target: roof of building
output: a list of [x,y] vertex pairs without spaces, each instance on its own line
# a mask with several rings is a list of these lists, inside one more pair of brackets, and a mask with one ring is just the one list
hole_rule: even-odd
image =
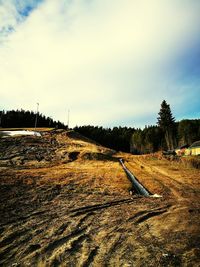
[[197,141],[193,143],[190,147],[191,148],[195,148],[200,147],[200,141]]
[[181,146],[176,148],[176,150],[180,150],[186,148],[190,147],[189,146],[188,144],[185,144]]

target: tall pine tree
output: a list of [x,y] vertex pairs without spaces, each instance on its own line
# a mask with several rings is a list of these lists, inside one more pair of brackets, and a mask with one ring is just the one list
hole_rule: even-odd
[[165,138],[167,146],[169,150],[173,150],[174,149],[176,145],[175,132],[175,119],[172,114],[170,107],[170,106],[164,99],[161,104],[160,112],[157,114],[159,115],[157,125],[161,128],[165,135]]

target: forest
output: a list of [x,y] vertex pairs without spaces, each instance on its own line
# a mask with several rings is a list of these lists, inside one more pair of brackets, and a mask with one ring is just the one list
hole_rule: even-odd
[[160,111],[158,112],[157,125],[147,126],[143,129],[137,128],[139,129],[123,127],[106,128],[90,126],[86,126],[76,127],[75,130],[80,133],[98,142],[103,145],[118,151],[126,152],[130,152],[133,154],[141,154],[152,153],[161,150],[174,150],[176,147],[188,144],[191,145],[195,141],[200,140],[200,119],[196,119],[192,120],[186,119],[176,122],[172,114],[170,106],[164,99],[161,104]]
[[87,125],[89,126],[79,126],[81,127],[75,126],[74,130],[85,136],[94,140],[100,144],[109,148],[113,149],[117,151],[130,152],[130,143],[131,137],[133,133],[135,130],[134,128],[122,127],[105,128],[97,126],[93,126]]
[[[122,127],[104,128],[100,126],[93,126],[89,125],[83,126],[78,126],[74,127],[74,130],[102,145],[117,151],[128,152],[135,154],[141,154],[152,153],[161,150],[172,150],[179,146],[187,144],[190,145],[195,141],[200,140],[200,119],[184,119],[178,122],[176,122],[173,116],[169,105],[163,99],[157,120],[157,125],[147,126],[143,129],[130,127]],[[36,115],[33,111],[15,110],[9,111],[0,111],[0,127],[7,128],[34,127],[35,123]],[[67,126],[59,121],[56,121],[39,113],[37,120],[37,127],[46,127],[67,129]]]
[[[36,115],[37,114],[32,111],[26,111],[22,109],[20,110],[0,111],[0,127],[5,128],[22,128],[20,127],[34,128],[36,119]],[[60,121],[56,121],[51,118],[52,117],[47,117],[44,115],[38,112],[37,117],[37,127],[41,127],[58,128],[66,128],[66,126],[62,123]]]
[[135,130],[131,137],[130,144],[130,152],[134,154],[141,154],[152,153],[161,150],[175,149],[176,147],[180,147],[184,145],[190,145],[194,142],[200,140],[200,119],[195,119],[191,120],[185,119],[175,123],[174,132],[174,146],[168,147],[163,130],[158,126],[146,126],[143,130],[139,129]]
[[[167,144],[163,130],[158,126],[147,126],[143,129],[138,129],[123,127],[105,128],[96,126],[80,126],[73,129],[89,138],[90,138],[107,147],[114,149],[118,151],[126,152],[130,152],[134,154],[141,154],[152,153],[161,150],[169,150]],[[200,119],[188,120],[190,119],[185,119],[175,123],[174,146],[170,148],[172,149],[186,144],[190,145],[194,142],[200,139]]]

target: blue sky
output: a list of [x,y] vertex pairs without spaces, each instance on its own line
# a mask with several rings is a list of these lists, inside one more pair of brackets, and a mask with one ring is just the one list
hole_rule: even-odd
[[19,0],[0,0],[0,22],[1,22],[0,26],[0,30],[2,35],[6,35],[14,31],[18,24],[24,22],[26,18],[30,15],[33,10],[38,7],[39,3],[40,3],[44,0],[25,0],[27,1]]
[[172,111],[177,121],[186,118],[200,118],[200,1],[190,0],[109,0],[62,0],[58,1],[50,0],[0,0],[0,56],[1,60],[0,69],[0,109],[22,109],[36,110],[36,102],[40,102],[40,112],[67,123],[67,110],[70,109],[70,122],[71,126],[88,124],[108,126],[125,126],[142,127],[156,123],[157,116],[162,100],[165,99],[171,106]]
[[43,1],[41,0],[27,0],[29,1],[14,0],[13,3],[13,4],[16,8],[16,9],[20,16],[25,17],[29,16],[32,11],[39,6],[37,5]]

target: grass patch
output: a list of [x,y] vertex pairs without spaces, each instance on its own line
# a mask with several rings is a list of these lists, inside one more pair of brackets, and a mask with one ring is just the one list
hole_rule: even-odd
[[181,162],[185,165],[183,166],[190,167],[197,169],[200,169],[200,156],[191,156],[189,157],[185,157],[181,158]]

